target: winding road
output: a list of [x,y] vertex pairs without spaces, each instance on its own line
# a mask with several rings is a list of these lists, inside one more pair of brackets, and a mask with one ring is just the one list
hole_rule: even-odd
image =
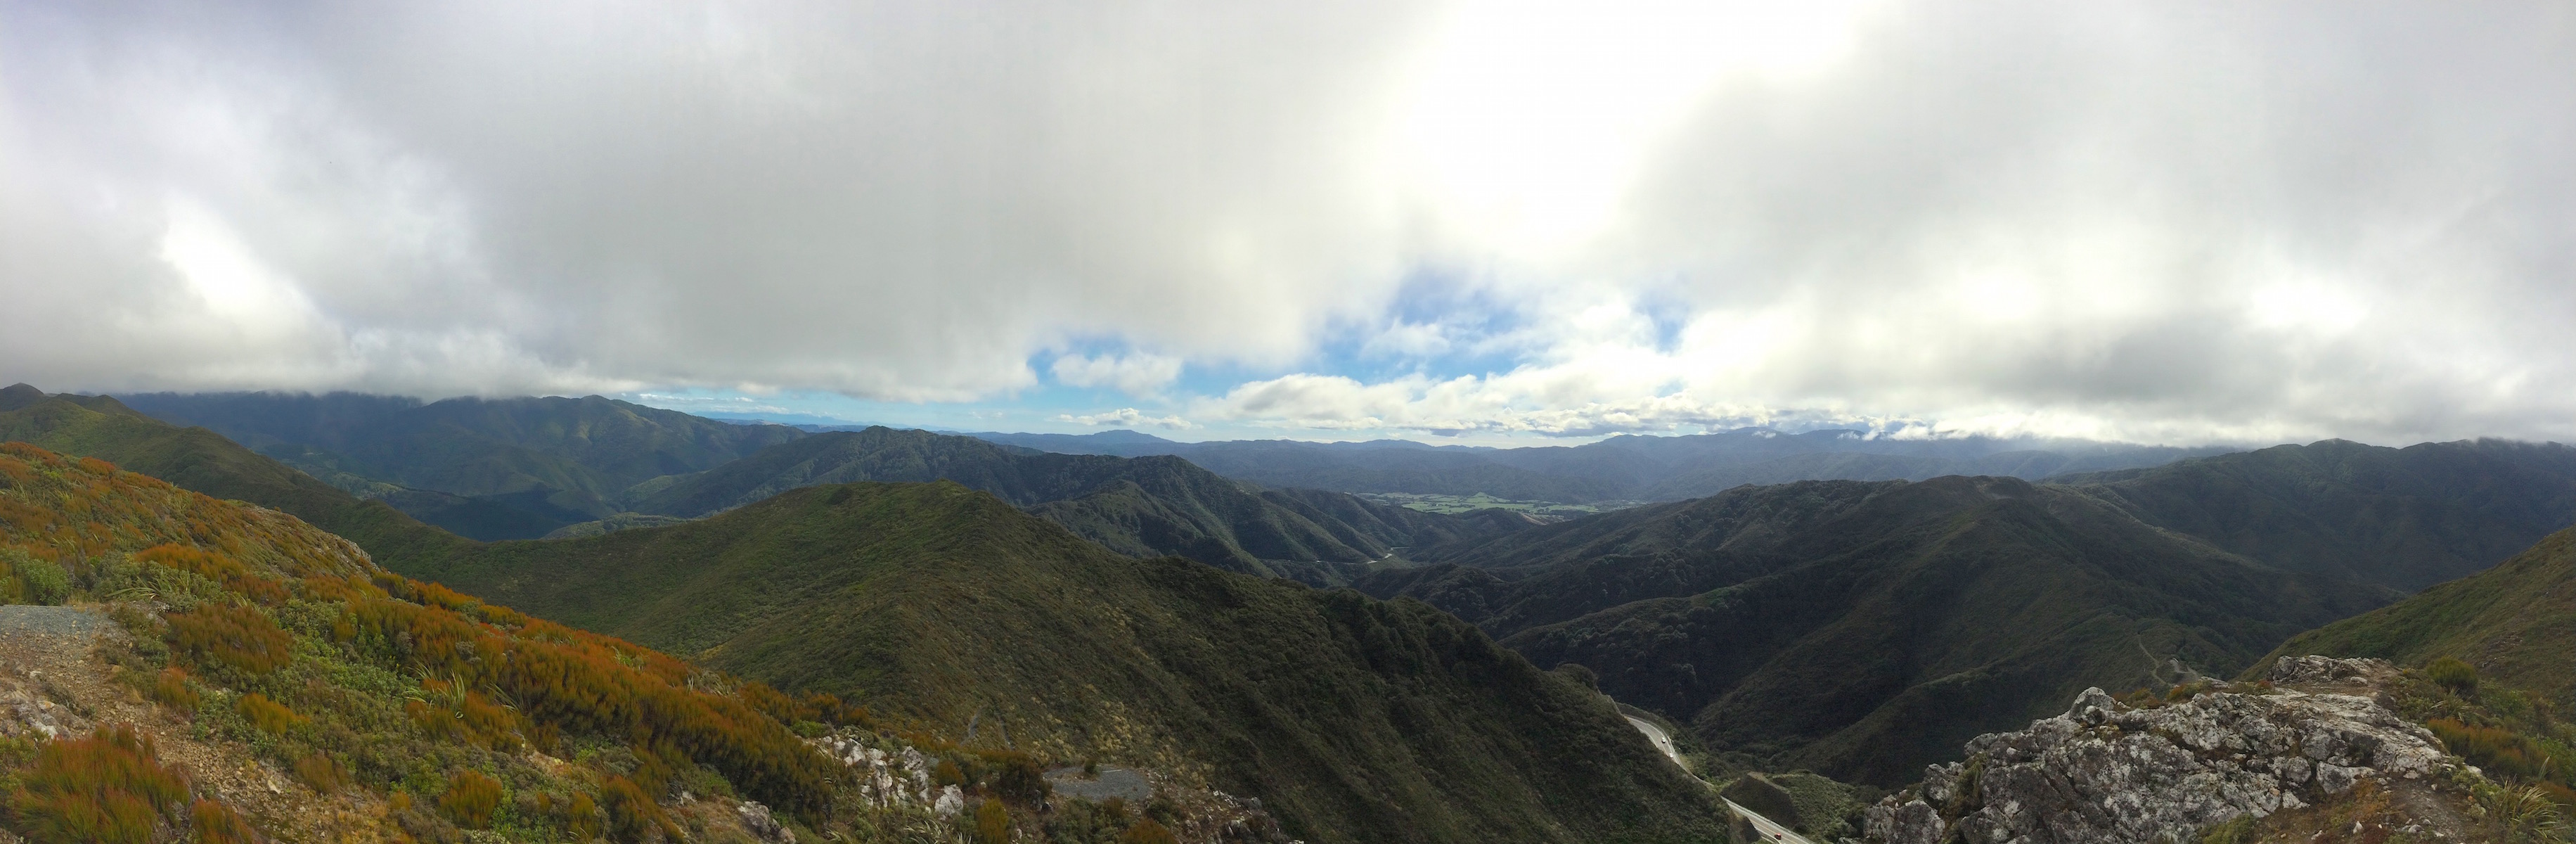
[[[1813,843],[1788,828],[1734,802],[1720,797],[1730,810],[1747,820],[1765,841],[1783,842],[1783,844],[1811,844]],[[1633,716],[1623,716],[1676,766],[1682,766],[1683,762],[1668,732],[1652,722]]]

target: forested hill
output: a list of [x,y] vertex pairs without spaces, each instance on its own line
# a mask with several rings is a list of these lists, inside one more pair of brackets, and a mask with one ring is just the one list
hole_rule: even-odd
[[488,545],[421,574],[490,600],[694,655],[706,665],[790,689],[832,692],[925,724],[979,723],[1024,747],[1068,759],[1096,756],[1202,771],[1224,791],[1257,796],[1307,841],[1513,841],[1708,840],[1720,834],[1707,790],[1667,763],[1599,696],[1498,646],[1471,626],[1421,605],[1232,574],[1179,558],[1137,559],[1111,553],[988,493],[944,483],[804,486],[700,521],[579,540]]
[[2178,677],[2173,660],[2202,671],[2233,673],[2298,631],[2382,605],[2397,596],[2390,590],[2273,568],[2145,523],[2075,488],[2000,478],[1945,477],[1922,482],[1816,481],[1732,490],[1719,496],[1580,519],[1483,542],[1443,558],[1520,565],[1500,571],[1452,564],[1372,575],[1362,586],[1373,594],[1413,596],[1475,621],[1538,664],[1578,663],[1595,671],[1605,692],[1687,724],[1707,744],[1778,770],[1800,768],[1880,785],[1903,782],[1971,737],[2049,715],[2086,686],[2129,689]]

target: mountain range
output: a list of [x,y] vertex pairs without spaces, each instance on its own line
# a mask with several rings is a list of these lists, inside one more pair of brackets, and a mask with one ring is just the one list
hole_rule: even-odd
[[2232,449],[2158,447],[2064,439],[1968,437],[1913,440],[1835,429],[1790,433],[1761,427],[1689,436],[1616,436],[1582,446],[1509,448],[1441,446],[1398,440],[1326,443],[1281,440],[1181,443],[1126,430],[1087,435],[986,433],[970,434],[999,443],[1061,453],[1180,456],[1217,473],[1266,485],[1365,493],[1402,493],[1471,496],[1480,493],[1504,499],[1575,503],[1678,500],[1708,496],[1735,486],[1813,480],[1919,480],[1946,475],[1996,475],[2035,480],[2062,474],[2154,466],[2184,458],[2224,453]]
[[[572,540],[483,544],[453,537],[313,479],[200,428],[175,428],[100,397],[53,396],[15,387],[0,393],[0,430],[9,440],[47,439],[91,455],[132,455],[218,494],[378,530],[377,561],[400,570],[453,579],[496,601],[503,595],[595,629],[627,627],[802,694],[843,687],[885,714],[875,741],[928,741],[949,753],[1046,753],[1045,759],[1150,765],[1175,782],[1213,784],[1267,800],[1279,824],[1311,841],[1704,840],[1723,834],[1718,805],[1625,723],[1609,701],[1572,679],[1538,670],[1467,625],[1424,607],[1234,574],[1179,558],[1141,560],[1114,553],[993,497],[952,483],[809,486],[704,520]],[[967,754],[967,784],[981,789],[983,758]],[[380,797],[407,786],[369,781]],[[442,606],[481,604],[449,593]]]
[[1500,513],[1461,518],[1374,504],[1336,493],[1264,489],[1215,475],[1177,458],[1060,455],[995,445],[979,439],[882,428],[812,434],[787,426],[730,424],[603,398],[454,399],[431,403],[364,395],[152,394],[130,399],[172,424],[202,424],[350,492],[475,540],[527,539],[636,522],[620,513],[696,518],[804,485],[865,480],[925,482],[946,479],[987,490],[1125,554],[1175,554],[1237,571],[1330,584],[1345,582],[1399,549],[1524,527],[1529,522]]
[[[1100,756],[1189,773],[1215,789],[1259,795],[1297,835],[1331,841],[1340,829],[1404,829],[1395,840],[1686,839],[1700,834],[1705,804],[1682,798],[1595,690],[1669,725],[1703,773],[1801,768],[1855,783],[1903,786],[1973,737],[2057,713],[2082,688],[2171,688],[2302,653],[2467,660],[2494,682],[2573,698],[2567,526],[2576,522],[2576,448],[2491,440],[2386,448],[2339,441],[2221,453],[2016,441],[1882,442],[1844,431],[1614,439],[1570,449],[1480,449],[1400,443],[1173,443],[1141,434],[960,436],[874,427],[839,431],[681,419],[603,398],[448,401],[208,399],[209,422],[244,427],[260,408],[292,407],[303,421],[240,434],[289,466],[210,430],[163,423],[111,397],[48,395],[23,385],[0,391],[0,438],[103,459],[213,495],[274,507],[354,540],[385,567],[561,622],[668,650],[725,675],[868,701],[894,728],[981,736],[1062,760]],[[1446,490],[1528,500],[1614,502],[1607,512],[1554,522],[1491,509],[1455,517],[1384,505],[1350,493]],[[572,538],[490,544],[452,535],[411,514],[552,532]]]
[[1539,663],[1578,662],[1598,674],[1604,691],[1692,726],[1710,746],[1775,770],[1796,767],[1878,784],[1900,783],[1976,734],[2025,724],[2084,688],[2168,684],[2188,672],[2235,674],[2293,633],[2383,604],[2424,585],[2484,568],[2576,519],[2576,449],[2487,441],[2382,448],[2332,441],[2187,460],[2163,467],[2039,484],[1994,477],[1742,487],[1704,499],[1643,507],[1409,552],[1428,566],[1370,574],[1358,586],[1374,595],[1415,597],[1468,619]]
[[1952,476],[1921,482],[1816,481],[1732,490],[1717,496],[1570,521],[1480,543],[1475,566],[1451,565],[1383,573],[1361,584],[1374,595],[1415,597],[1469,619],[1540,665],[1574,662],[1592,670],[1605,693],[1686,724],[1710,748],[1767,770],[1809,769],[1840,779],[1888,786],[1905,780],[1978,733],[2026,722],[2089,685],[2155,684],[2171,662],[2234,671],[2299,631],[2381,605],[2397,596],[2391,590],[2270,568],[2197,541],[2153,528],[2077,490],[2007,478]]

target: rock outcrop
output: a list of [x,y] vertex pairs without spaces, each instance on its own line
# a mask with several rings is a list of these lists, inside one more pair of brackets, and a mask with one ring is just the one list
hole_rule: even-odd
[[[2300,657],[2282,660],[2270,676],[2274,686],[2240,686],[2158,706],[2128,707],[2097,688],[2084,691],[2064,715],[2036,721],[2025,731],[1982,735],[1966,745],[1967,761],[1929,767],[1920,786],[1887,798],[1866,813],[1867,840],[1887,844],[1937,844],[1953,831],[1965,842],[2012,844],[2194,840],[2198,830],[2244,815],[2259,817],[2344,793],[2365,778],[2419,779],[2454,766],[2433,734],[2368,697],[2369,682],[2395,671],[2384,661]],[[2346,683],[2336,691],[2300,691],[2287,686]]]

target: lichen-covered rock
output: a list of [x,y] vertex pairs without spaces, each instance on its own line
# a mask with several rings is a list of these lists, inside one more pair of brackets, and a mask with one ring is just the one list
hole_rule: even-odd
[[796,839],[792,831],[788,830],[773,817],[767,806],[758,802],[744,801],[735,807],[744,830],[761,841],[779,844],[796,844]]
[[[1929,767],[1921,785],[1868,810],[1864,832],[1872,841],[1897,844],[1940,841],[1951,829],[1970,844],[2058,844],[2190,840],[2204,827],[2243,815],[2263,816],[2348,790],[2365,777],[2418,777],[2447,765],[2441,746],[2429,732],[2364,696],[2287,690],[2204,693],[2189,700],[2152,708],[2123,706],[2099,689],[2087,689],[2063,715],[2036,721],[2025,731],[1982,735],[1966,745],[1967,761]],[[2385,662],[2310,657],[2283,661],[2280,674],[2308,684],[2385,675]]]

